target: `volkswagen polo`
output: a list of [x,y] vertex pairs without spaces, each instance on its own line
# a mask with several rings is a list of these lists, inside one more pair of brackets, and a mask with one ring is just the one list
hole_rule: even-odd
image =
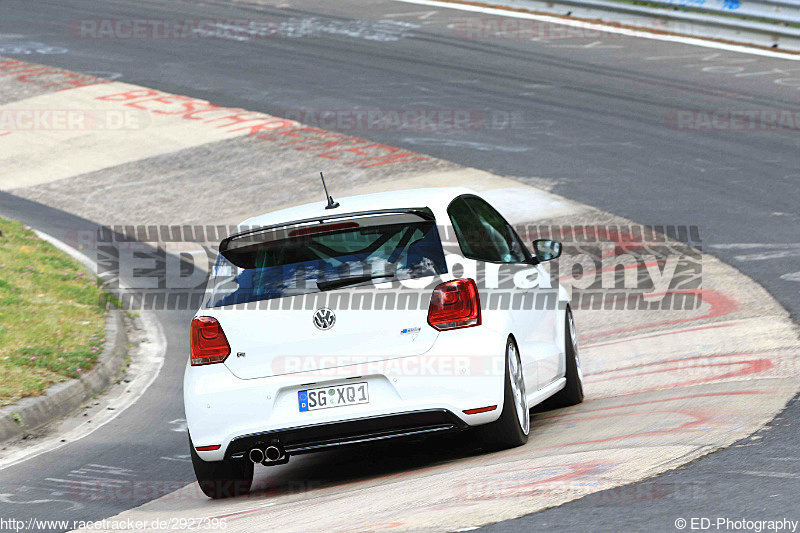
[[584,399],[576,330],[565,289],[549,276],[544,263],[560,256],[560,242],[536,239],[530,251],[516,231],[496,209],[472,190],[459,188],[431,188],[362,195],[286,209],[249,219],[221,243],[204,304],[190,324],[190,354],[184,377],[184,396],[192,462],[203,492],[214,499],[243,493],[250,489],[255,464],[284,465],[291,456],[387,439],[425,436],[458,431],[495,449],[523,445],[530,435],[530,408],[545,401],[552,407],[574,405]]

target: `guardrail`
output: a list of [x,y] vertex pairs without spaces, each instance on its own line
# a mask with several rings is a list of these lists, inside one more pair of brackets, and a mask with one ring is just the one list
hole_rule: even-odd
[[578,18],[597,19],[645,28],[699,37],[711,38],[795,51],[800,51],[800,0],[641,0],[640,5],[620,0],[483,0],[489,5],[500,7],[510,7],[569,16]]
[[800,2],[790,2],[786,0],[645,0],[650,4],[655,4],[670,8],[677,8],[706,13],[711,13],[753,18],[778,23],[800,25]]

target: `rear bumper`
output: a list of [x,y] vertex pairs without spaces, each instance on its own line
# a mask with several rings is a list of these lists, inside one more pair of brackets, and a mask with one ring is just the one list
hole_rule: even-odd
[[[244,380],[238,378],[223,364],[195,367],[187,366],[184,382],[184,400],[187,423],[194,446],[221,445],[218,450],[197,452],[204,461],[219,461],[250,449],[252,445],[278,439],[290,455],[310,452],[357,442],[368,442],[403,436],[431,434],[490,423],[500,416],[503,406],[504,380],[504,335],[488,335],[487,329],[467,328],[462,335],[451,335],[448,344],[439,343],[425,355],[398,359],[397,373],[385,366],[381,372],[365,372],[365,366],[340,367],[330,376],[311,375],[304,372]],[[370,403],[303,412],[298,408],[298,392],[305,389],[332,386],[356,382],[368,382]],[[468,358],[469,368],[463,373],[457,364],[444,366],[445,371],[427,372],[426,361],[448,360],[451,354],[471,354],[457,356]],[[463,411],[497,405],[496,410],[466,415]]]
[[322,424],[309,425],[269,431],[235,437],[230,443],[225,454],[225,459],[236,459],[246,457],[249,450],[256,446],[279,444],[287,454],[296,455],[320,451],[335,447],[381,441],[389,439],[422,436],[466,429],[468,425],[452,413],[443,409],[430,410],[374,416]]

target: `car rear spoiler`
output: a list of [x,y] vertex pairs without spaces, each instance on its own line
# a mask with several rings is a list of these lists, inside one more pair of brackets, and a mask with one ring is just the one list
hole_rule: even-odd
[[391,209],[335,214],[254,228],[231,235],[222,240],[219,246],[219,253],[234,264],[238,266],[237,255],[245,248],[259,242],[258,236],[284,228],[294,227],[316,223],[324,223],[328,221],[386,215],[405,214],[415,215],[426,221],[434,221],[435,217],[429,208],[405,208],[401,209]]

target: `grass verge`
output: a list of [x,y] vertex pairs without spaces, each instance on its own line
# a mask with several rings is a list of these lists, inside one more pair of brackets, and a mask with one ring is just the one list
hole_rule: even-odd
[[95,366],[104,344],[106,299],[93,278],[86,273],[83,265],[41,239],[21,223],[0,217],[0,339],[0,406],[10,404],[23,397],[40,395],[53,383],[82,375]]

